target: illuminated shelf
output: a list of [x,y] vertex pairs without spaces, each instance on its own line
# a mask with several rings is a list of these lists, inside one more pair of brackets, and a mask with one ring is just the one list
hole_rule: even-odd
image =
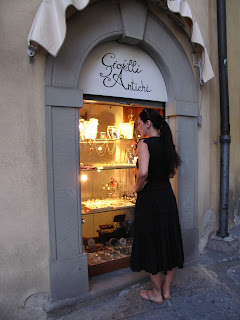
[[105,170],[122,169],[129,169],[136,168],[136,164],[128,164],[124,165],[118,164],[120,165],[111,165],[107,166],[109,165],[101,166],[96,166],[92,165],[94,166],[87,168],[81,168],[80,166],[80,170],[83,171],[88,171],[88,172],[100,170]]
[[[110,211],[125,209],[134,208],[135,204],[133,202],[131,205],[121,206],[112,206],[100,208],[89,209],[86,207],[82,207],[81,209],[83,217],[84,215],[88,215],[98,213]],[[83,212],[86,211],[89,210],[89,212]]]
[[110,143],[117,141],[134,141],[132,140],[136,141],[136,139],[132,138],[134,139],[87,139],[81,140],[79,141],[80,145],[82,143],[105,143],[112,142]]

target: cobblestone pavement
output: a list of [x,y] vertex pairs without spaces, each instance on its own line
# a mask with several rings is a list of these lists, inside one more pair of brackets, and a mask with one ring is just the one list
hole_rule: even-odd
[[100,319],[108,320],[113,319],[118,320],[122,319],[137,320],[153,320],[157,319],[174,320],[179,319],[186,320],[190,319],[199,320],[207,319],[216,320],[240,320],[240,253],[230,256],[223,255],[212,251],[209,251],[197,260],[187,265],[181,270],[177,270],[172,289],[172,299],[164,302],[161,306],[150,301],[146,301],[140,298],[139,291],[143,288],[150,289],[152,284],[147,280],[129,287],[105,298],[102,297],[89,303],[79,304],[72,308],[67,308],[60,311],[54,312],[48,316],[48,320],[102,320]]
[[215,252],[208,250],[196,260],[190,263],[185,264],[184,268],[176,271],[175,277],[172,288],[172,299],[167,301],[160,305],[154,304],[153,302],[144,300],[139,296],[139,292],[142,288],[147,289],[151,288],[150,282],[147,277],[134,284],[123,287],[118,290],[106,290],[101,294],[74,305],[53,311],[46,314],[38,308],[34,314],[34,309],[26,308],[21,315],[15,319],[32,320],[114,320],[126,319],[131,320],[153,320],[157,319],[172,320],[206,320],[240,320],[240,251],[230,255]]

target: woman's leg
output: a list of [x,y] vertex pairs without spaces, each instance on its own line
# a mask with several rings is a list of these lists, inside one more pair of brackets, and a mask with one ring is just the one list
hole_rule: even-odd
[[159,273],[155,275],[150,274],[150,279],[152,283],[153,289],[151,290],[141,290],[140,293],[141,297],[147,300],[151,300],[154,302],[158,303],[162,303],[163,302],[162,291],[161,284],[162,286],[162,273]]
[[153,288],[152,292],[153,291],[154,296],[159,297],[161,296],[162,298],[162,273],[159,273],[155,275],[150,274],[150,279],[152,283]]
[[174,275],[175,271],[175,269],[172,269],[172,271],[168,271],[167,274],[164,279],[163,284],[163,297],[166,299],[171,299],[171,297],[170,290]]

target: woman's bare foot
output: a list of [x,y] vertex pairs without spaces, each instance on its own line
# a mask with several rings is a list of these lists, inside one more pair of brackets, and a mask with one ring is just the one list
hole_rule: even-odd
[[163,294],[163,299],[168,300],[170,300],[172,298],[170,294],[171,293],[167,294]]
[[172,299],[171,298],[170,290],[165,288],[164,289],[164,284],[162,288],[162,293],[163,299],[168,300]]
[[171,269],[173,270],[167,272],[167,275],[165,275],[164,280],[162,286],[162,290],[163,298],[166,300],[170,300],[171,298],[170,290],[174,275],[175,271],[175,269]]
[[163,298],[161,294],[157,295],[155,294],[153,290],[141,290],[140,293],[140,295],[143,299],[151,301],[158,304],[162,304],[163,302]]

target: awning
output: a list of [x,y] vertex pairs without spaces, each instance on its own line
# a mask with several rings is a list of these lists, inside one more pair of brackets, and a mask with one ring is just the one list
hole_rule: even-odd
[[81,11],[89,4],[90,0],[43,0],[39,8],[35,17],[30,31],[28,37],[28,46],[32,40],[37,43],[47,50],[51,55],[55,57],[58,53],[65,39],[66,33],[66,10],[70,5],[74,6],[77,10]]
[[167,0],[168,9],[175,13],[179,14],[184,18],[190,19],[192,26],[191,36],[191,40],[192,42],[197,44],[202,48],[201,57],[201,66],[199,66],[202,71],[202,79],[204,83],[213,78],[214,74],[210,61],[201,33],[199,26],[196,20],[193,15],[189,5],[187,1],[185,0]]
[[[31,41],[37,43],[47,50],[54,58],[58,53],[65,39],[66,33],[66,15],[65,17],[66,10],[70,5],[74,6],[79,11],[84,9],[89,4],[90,0],[43,0],[38,10],[32,25],[28,38],[28,46],[31,46]],[[167,0],[167,5],[170,11],[179,14],[184,18],[191,22],[192,26],[191,31],[191,41],[194,43],[199,45],[201,49],[201,58],[199,67],[201,75],[201,79],[204,83],[214,77],[213,71],[205,45],[197,22],[193,16],[189,5],[186,0]]]

